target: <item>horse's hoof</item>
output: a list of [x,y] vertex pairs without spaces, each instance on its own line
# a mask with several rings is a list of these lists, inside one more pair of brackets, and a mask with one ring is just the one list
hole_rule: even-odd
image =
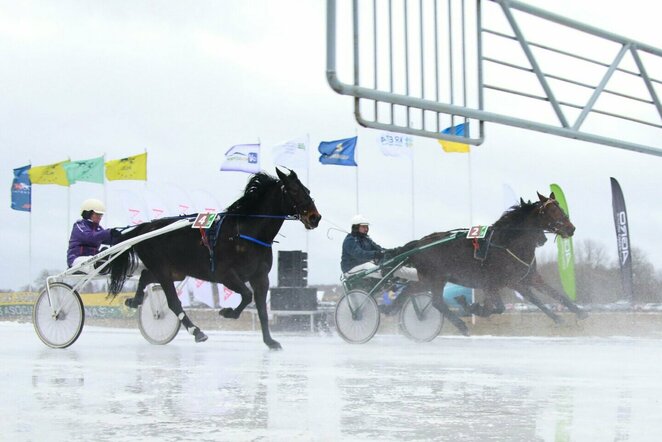
[[458,330],[463,336],[468,337],[469,335],[469,330],[467,326],[463,323],[459,324],[455,324]]
[[454,297],[454,299],[457,303],[465,309],[465,310],[469,308],[469,306],[465,297],[463,296],[458,296]]
[[234,309],[230,308],[224,308],[219,311],[219,315],[225,318],[232,319],[237,319],[238,315],[235,314]]
[[135,297],[133,298],[127,298],[124,303],[125,305],[126,306],[130,308],[136,308],[142,304],[142,300],[136,300]]
[[197,343],[201,342],[205,342],[208,338],[208,337],[205,333],[198,329],[194,332],[195,342]]
[[277,351],[282,350],[282,347],[280,343],[274,340],[268,343],[266,343],[270,350]]

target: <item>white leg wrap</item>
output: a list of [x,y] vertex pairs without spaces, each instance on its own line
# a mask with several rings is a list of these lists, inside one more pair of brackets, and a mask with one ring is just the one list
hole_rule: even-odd
[[178,317],[181,322],[184,319],[185,315],[185,313],[183,312],[179,314]]

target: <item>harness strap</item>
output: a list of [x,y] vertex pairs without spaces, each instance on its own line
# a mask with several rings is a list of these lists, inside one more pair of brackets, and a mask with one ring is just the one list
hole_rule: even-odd
[[243,234],[239,234],[238,237],[247,240],[265,247],[270,248],[272,247],[272,244],[257,239]]
[[495,247],[499,248],[504,250],[510,255],[517,261],[528,268],[525,274],[520,279],[520,281],[524,279],[530,272],[536,260],[535,253],[532,260],[530,264],[521,259],[508,248],[501,246],[495,245]]
[[210,265],[210,269],[213,274],[215,271],[216,260],[215,257],[215,247],[218,239],[221,226],[225,216],[224,214],[220,214],[221,216],[217,217],[215,221],[213,226],[208,229],[200,228],[201,242],[207,249],[209,253]]

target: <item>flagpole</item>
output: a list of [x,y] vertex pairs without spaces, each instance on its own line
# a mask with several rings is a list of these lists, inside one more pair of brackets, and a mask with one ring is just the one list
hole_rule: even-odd
[[[109,207],[108,203],[107,192],[107,181],[105,175],[105,151],[102,156],[103,160],[103,167],[104,171],[103,176],[103,200],[106,207],[107,212]],[[108,218],[108,215],[105,216]]]
[[28,290],[31,294],[32,290],[32,207],[30,207],[29,222],[29,231],[28,252],[28,256],[29,264],[28,268],[29,278]]
[[411,239],[413,240],[416,238],[415,231],[415,180],[414,153],[414,149],[411,149],[411,159],[410,163],[411,167],[411,200],[412,222],[412,235]]
[[471,153],[469,150],[468,155],[468,178],[469,184],[468,182],[469,188],[469,211],[470,225],[472,225],[474,219],[473,216],[473,199],[472,176],[472,170]]
[[[310,135],[308,132],[305,139],[306,143],[305,147],[306,157],[306,187],[310,188],[309,187],[310,170],[309,151],[310,139]],[[306,253],[310,252],[309,251],[309,241],[310,231],[306,228]]]
[[[31,294],[32,290],[33,290],[32,285],[33,280],[32,277],[32,185],[30,181],[30,202],[29,223],[29,227],[28,250],[28,259],[29,263],[28,268],[29,278],[28,289]],[[29,162],[31,169],[31,159]]]
[[[67,181],[67,211],[65,219],[66,223],[65,224],[65,238],[69,238],[70,234],[70,230],[69,221],[71,206],[71,186],[69,182],[68,177],[66,177]],[[70,157],[68,157],[68,161],[71,162]]]
[[[356,214],[360,214],[359,186],[359,173],[358,168],[359,170],[358,163],[358,142],[355,148],[354,153],[355,161],[357,165],[355,168],[355,183],[356,205]],[[355,134],[358,138],[358,131],[355,127]]]

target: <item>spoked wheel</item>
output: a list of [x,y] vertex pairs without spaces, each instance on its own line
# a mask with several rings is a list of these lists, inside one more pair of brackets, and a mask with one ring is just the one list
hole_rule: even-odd
[[180,321],[168,306],[166,297],[162,290],[150,288],[146,290],[145,297],[142,304],[138,308],[138,321],[140,332],[145,339],[152,344],[159,345],[163,345],[167,344],[173,340],[179,331],[180,327]]
[[73,344],[81,334],[84,323],[84,309],[82,301],[78,293],[70,285],[60,282],[50,283],[50,290],[44,289],[38,297],[33,309],[33,325],[38,336],[43,343],[52,348],[65,348]]
[[375,300],[365,292],[358,290],[354,290],[349,292],[338,301],[335,312],[335,320],[337,331],[344,340],[350,343],[360,344],[369,341],[375,334],[379,328],[380,316],[378,306]]
[[417,342],[427,342],[432,340],[440,333],[443,323],[443,315],[432,304],[432,296],[427,293],[411,294],[401,308],[399,326],[403,333],[409,338]]

